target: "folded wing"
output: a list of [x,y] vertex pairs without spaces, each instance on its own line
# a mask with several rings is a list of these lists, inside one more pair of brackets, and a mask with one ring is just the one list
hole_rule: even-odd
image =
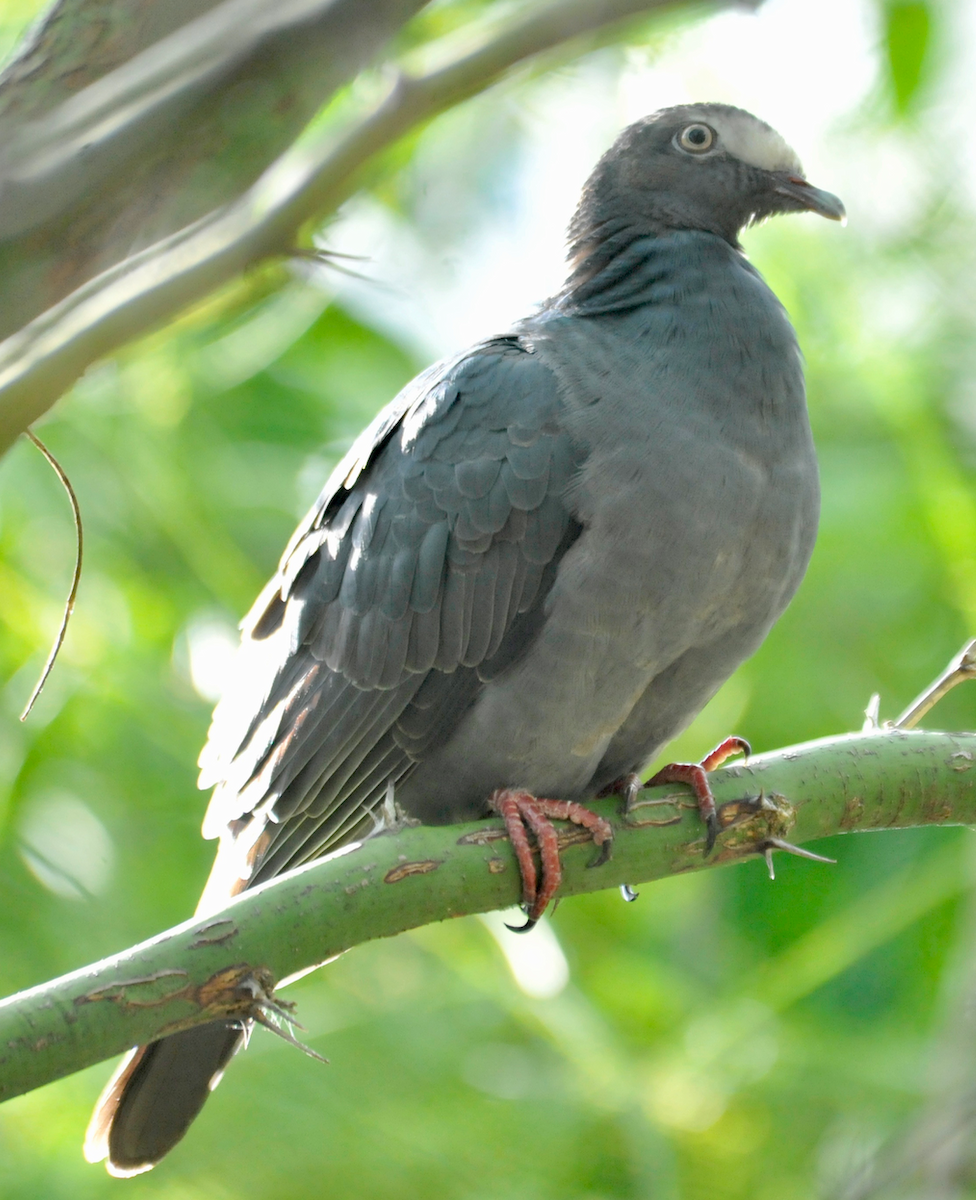
[[521,656],[543,618],[543,600],[564,550],[580,532],[564,498],[579,457],[559,420],[559,394],[552,372],[514,338],[495,340],[422,374],[382,412],[341,463],[288,547],[276,574],[246,619],[236,676],[218,707],[201,763],[201,787],[216,786],[203,832],[222,838],[222,849],[205,905],[219,904],[230,892],[299,864],[367,831],[391,783],[395,786],[452,733],[486,680]]

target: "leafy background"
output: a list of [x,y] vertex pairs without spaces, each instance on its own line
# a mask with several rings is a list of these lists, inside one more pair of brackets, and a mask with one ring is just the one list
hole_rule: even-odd
[[[706,97],[741,103],[769,119],[797,145],[815,182],[843,194],[852,218],[846,231],[811,218],[783,220],[749,233],[746,247],[789,308],[806,352],[811,411],[823,471],[824,509],[819,545],[802,591],[759,653],[739,671],[669,755],[699,755],[734,728],[763,750],[856,727],[873,690],[893,717],[976,629],[976,222],[975,18],[967,3],[770,2],[756,15],[686,13],[548,71],[523,74],[441,118],[387,157],[320,242],[368,259],[336,261],[366,279],[304,261],[252,276],[89,374],[44,425],[43,436],[69,471],[84,510],[88,562],[61,661],[28,722],[16,720],[56,628],[74,550],[66,499],[36,451],[22,442],[0,468],[0,992],[11,992],[108,954],[183,919],[193,908],[213,851],[197,835],[205,799],[195,790],[195,762],[239,620],[334,462],[374,411],[430,359],[497,329],[559,285],[562,230],[587,169],[623,123],[661,104]],[[108,1066],[91,1069],[0,1107],[0,1195],[10,1200],[127,1196],[193,1200],[320,1197],[734,1200],[976,1195],[973,996],[976,962],[976,843],[968,830],[923,830],[838,838],[820,847],[838,866],[783,860],[771,885],[760,862],[654,884],[631,906],[611,892],[568,901],[529,939],[506,938],[496,917],[453,922],[361,948],[292,988],[312,1045],[332,1060],[325,1068],[259,1030],[181,1147],[155,1172],[121,1184],[81,1161],[80,1137]],[[418,44],[479,6],[441,1],[410,32]],[[943,728],[973,728],[976,696],[960,688],[936,713]],[[10,45],[37,6],[9,0],[0,14],[0,45]]]

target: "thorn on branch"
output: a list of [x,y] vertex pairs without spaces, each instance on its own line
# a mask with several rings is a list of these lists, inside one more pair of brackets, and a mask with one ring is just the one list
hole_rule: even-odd
[[252,1020],[266,1028],[274,1034],[302,1051],[306,1055],[328,1065],[329,1060],[299,1040],[295,1035],[294,1030],[299,1029],[306,1033],[305,1027],[293,1016],[296,1006],[294,1002],[284,1001],[274,996],[273,988],[267,989],[254,975],[241,982],[241,987],[245,988],[250,987],[253,995],[252,1010],[249,1015]]
[[396,834],[408,828],[419,826],[421,822],[417,819],[409,816],[396,801],[394,781],[390,779],[388,783],[382,806],[369,812],[373,822],[373,827],[366,839],[389,834]]
[[777,849],[799,857],[823,863],[835,865],[837,860],[814,853],[778,838],[769,838],[759,849],[764,856],[767,866],[770,880],[775,880],[775,874],[772,855],[773,850]]
[[758,854],[765,858],[770,879],[775,880],[772,852],[778,850],[814,861],[833,864],[837,861],[789,843],[784,836],[796,822],[796,810],[783,795],[774,792],[767,794],[761,790],[758,796],[732,801],[721,806],[717,811],[718,822],[724,835],[731,830],[731,836],[724,836],[719,859],[735,858]]

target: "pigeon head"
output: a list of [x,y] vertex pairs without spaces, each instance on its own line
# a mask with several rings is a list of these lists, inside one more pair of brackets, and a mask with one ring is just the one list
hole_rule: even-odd
[[609,240],[681,230],[701,230],[721,236],[737,247],[741,229],[778,213],[811,211],[833,220],[844,220],[845,211],[840,199],[807,183],[796,154],[773,128],[746,111],[723,104],[691,104],[661,110],[627,127],[598,163],[585,186],[579,207],[570,227],[571,257],[578,266]]

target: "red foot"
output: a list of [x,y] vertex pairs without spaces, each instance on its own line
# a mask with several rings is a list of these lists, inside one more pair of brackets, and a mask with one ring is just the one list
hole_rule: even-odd
[[[514,931],[525,932],[532,928],[540,918],[561,883],[561,869],[557,834],[551,820],[568,820],[589,830],[595,843],[604,849],[594,866],[607,860],[613,831],[607,821],[578,803],[563,800],[538,798],[523,790],[499,788],[491,798],[490,805],[503,819],[518,862],[522,879],[522,902],[527,914],[527,923]],[[541,865],[541,886],[526,831],[526,825],[534,832],[539,849]]]
[[726,739],[702,760],[700,764],[680,763],[667,764],[648,781],[646,787],[675,782],[682,782],[690,785],[697,799],[701,816],[707,827],[705,855],[710,853],[714,845],[719,829],[714,799],[706,774],[720,765],[728,758],[738,753],[748,756],[751,752],[750,744],[741,737],[732,736]]

